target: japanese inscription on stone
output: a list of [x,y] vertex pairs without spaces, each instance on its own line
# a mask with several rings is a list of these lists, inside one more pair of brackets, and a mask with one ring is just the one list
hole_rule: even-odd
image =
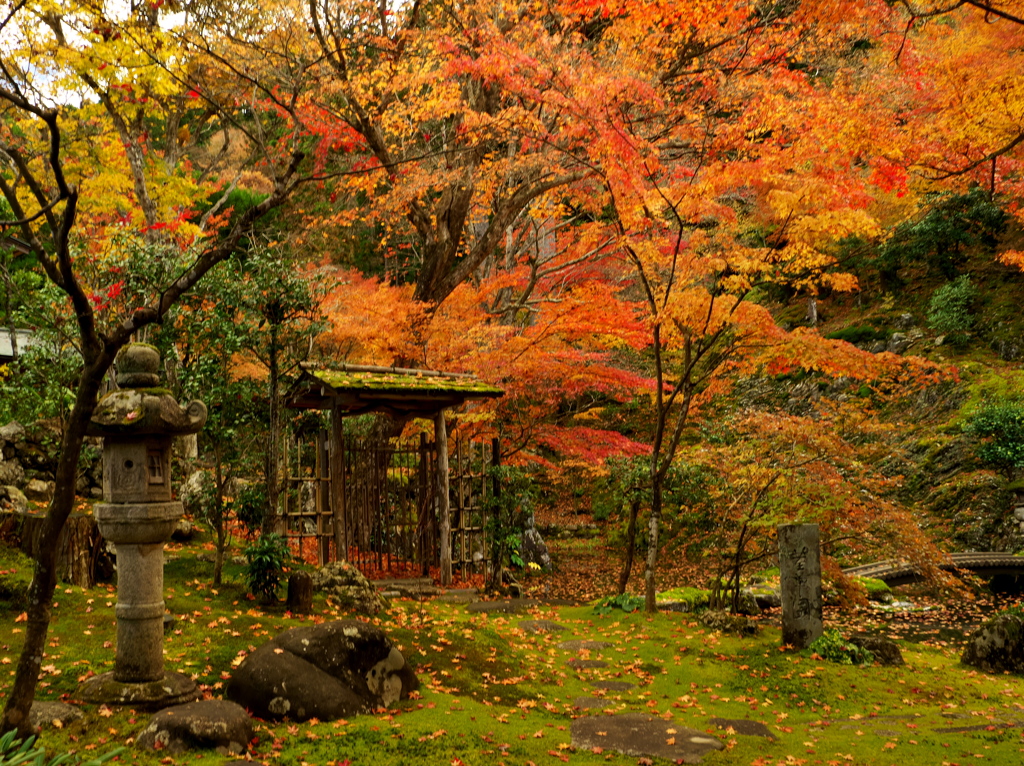
[[813,524],[779,525],[778,532],[782,610],[782,643],[804,649],[822,634],[821,578],[818,525]]

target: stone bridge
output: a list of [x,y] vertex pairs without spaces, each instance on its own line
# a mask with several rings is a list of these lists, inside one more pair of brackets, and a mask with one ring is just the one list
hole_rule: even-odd
[[[1003,574],[1008,575],[1024,575],[1024,557],[1007,553],[989,552],[963,552],[948,554],[946,561],[939,564],[939,568],[954,573],[960,570],[968,570],[985,577]],[[882,580],[891,586],[906,584],[922,580],[919,568],[913,563],[903,560],[891,559],[844,569],[843,573],[849,576],[866,577]]]

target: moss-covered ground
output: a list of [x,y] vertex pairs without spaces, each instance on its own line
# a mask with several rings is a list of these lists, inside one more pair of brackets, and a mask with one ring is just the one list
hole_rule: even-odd
[[[1024,678],[981,674],[958,663],[960,648],[953,642],[901,643],[907,666],[896,668],[842,666],[781,647],[779,631],[766,626],[757,637],[743,639],[712,633],[686,613],[596,615],[591,607],[542,607],[523,615],[470,614],[463,605],[399,600],[379,620],[418,671],[423,686],[417,697],[385,711],[337,722],[260,723],[251,758],[262,763],[385,766],[392,764],[637,764],[638,758],[607,750],[574,750],[569,735],[577,698],[603,697],[608,707],[600,715],[630,711],[662,717],[666,723],[714,732],[727,748],[704,758],[706,764],[862,764],[935,766],[974,763],[1012,764],[1024,760]],[[208,584],[211,566],[185,550],[170,555],[166,570],[166,603],[178,619],[166,638],[167,667],[192,673],[207,695],[219,696],[233,664],[273,634],[299,625],[346,616],[317,601],[313,616],[293,616],[280,609],[261,609],[245,595],[238,566],[227,568],[227,584],[216,589]],[[82,678],[112,668],[115,636],[113,585],[93,588],[59,587],[39,699],[74,701]],[[135,750],[131,744],[149,717],[136,711],[84,705],[85,719],[62,729],[46,729],[41,742],[55,752],[99,753],[124,744],[130,748],[120,761],[138,764],[226,763],[227,757],[207,752],[174,757]],[[0,606],[0,674],[13,673],[22,637],[19,607]],[[607,667],[575,671],[565,663],[576,654],[557,646],[568,639],[597,639],[613,645],[585,656],[607,662]],[[760,720],[772,731],[773,740],[714,728],[712,717]],[[519,628],[522,619],[548,619],[565,626],[565,631],[533,634]],[[611,680],[634,683],[627,691],[602,691],[591,684]]]

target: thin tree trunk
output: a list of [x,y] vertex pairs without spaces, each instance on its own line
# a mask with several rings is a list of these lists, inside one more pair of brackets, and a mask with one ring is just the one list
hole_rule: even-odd
[[23,739],[33,734],[29,715],[44,654],[51,613],[52,598],[56,585],[56,562],[59,536],[74,506],[76,480],[80,455],[87,427],[95,408],[100,384],[113,359],[107,352],[103,352],[86,364],[80,375],[75,403],[65,425],[55,476],[56,486],[40,538],[41,545],[29,591],[25,640],[4,711],[0,731],[16,730]]
[[279,354],[276,324],[271,324],[270,333],[269,365],[270,385],[270,412],[269,439],[266,458],[266,478],[268,507],[262,526],[263,533],[273,532],[279,512],[280,484],[280,445],[281,441],[280,386]]
[[214,452],[215,466],[214,464],[215,476],[213,520],[217,538],[213,579],[213,585],[222,585],[222,578],[226,532],[226,523],[224,509],[224,492],[226,481],[223,475],[221,451],[220,447],[215,447]]
[[646,559],[644,578],[645,582],[645,612],[650,613],[657,613],[655,578],[659,544],[660,522],[662,510],[662,477],[656,474],[653,478],[651,513],[648,525],[648,549]]
[[629,518],[626,543],[625,558],[618,582],[617,594],[622,595],[626,590],[631,574],[635,555],[637,523],[640,506],[640,502],[637,498],[630,502]]

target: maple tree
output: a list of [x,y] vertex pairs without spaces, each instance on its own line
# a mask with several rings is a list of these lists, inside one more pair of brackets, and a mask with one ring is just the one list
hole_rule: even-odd
[[804,522],[820,525],[824,572],[840,587],[846,586],[835,559],[886,551],[916,563],[935,582],[942,579],[934,563],[942,555],[919,527],[911,511],[892,499],[900,478],[884,476],[872,467],[892,451],[893,425],[880,423],[871,408],[861,403],[823,401],[813,409],[810,417],[762,410],[719,419],[713,440],[686,447],[682,455],[688,465],[698,466],[719,480],[706,482],[704,496],[676,514],[673,535],[679,544],[692,548],[692,554],[713,565],[712,605],[740,609],[741,577],[749,567],[765,569],[777,554],[776,527],[781,523]]
[[[5,108],[0,128],[0,151],[4,160],[0,189],[12,214],[2,225],[17,232],[49,281],[59,290],[78,334],[76,349],[82,360],[72,407],[65,420],[56,473],[56,488],[47,512],[41,548],[32,581],[25,642],[0,728],[30,734],[28,713],[39,674],[55,582],[56,540],[73,506],[79,454],[102,380],[120,349],[136,334],[165,317],[172,306],[215,265],[229,257],[267,213],[282,204],[300,181],[301,146],[283,140],[270,147],[259,137],[283,122],[278,111],[253,107],[206,86],[219,74],[222,86],[235,72],[216,69],[216,59],[207,58],[202,66],[160,21],[169,9],[153,5],[88,4],[56,6],[22,1],[2,21],[6,42],[0,60],[0,100]],[[268,192],[260,202],[239,210],[223,207],[238,178],[224,181],[220,153],[209,151],[212,145],[228,146],[230,137],[246,136],[244,152],[261,165]],[[201,217],[197,208],[212,196],[215,201]]]

